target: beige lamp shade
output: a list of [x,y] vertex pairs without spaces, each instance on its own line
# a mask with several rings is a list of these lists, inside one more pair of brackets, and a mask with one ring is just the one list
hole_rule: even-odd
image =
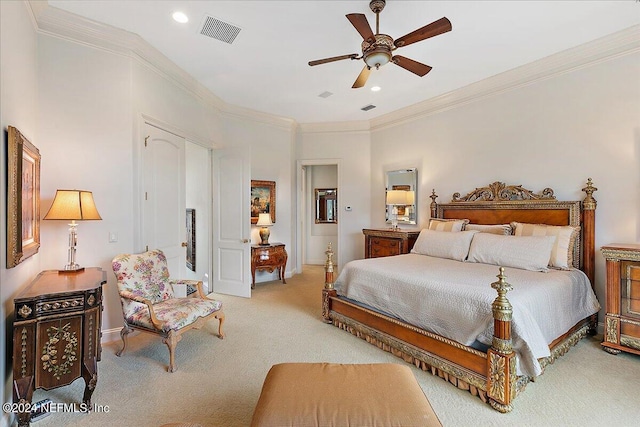
[[52,206],[44,217],[45,220],[102,220],[98,212],[94,202],[92,192],[80,190],[57,190]]
[[407,191],[407,196],[406,203],[407,205],[411,205],[415,204],[415,192],[413,191]]
[[269,226],[273,225],[271,218],[270,213],[260,213],[256,225],[259,226]]
[[403,190],[388,190],[386,197],[386,205],[407,205],[407,191]]

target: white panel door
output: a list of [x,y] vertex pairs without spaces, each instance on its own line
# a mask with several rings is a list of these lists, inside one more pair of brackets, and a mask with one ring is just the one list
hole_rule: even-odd
[[185,177],[185,139],[146,123],[145,124],[145,146],[143,151],[144,173],[143,230],[143,241],[146,248],[150,249],[161,249],[167,257],[169,271],[173,279],[184,278],[186,273],[186,242],[186,216]]
[[214,268],[213,277],[213,292],[245,297],[251,297],[250,252],[250,156],[248,148],[234,147],[214,151],[214,172],[215,176],[214,193],[214,223],[213,264]]

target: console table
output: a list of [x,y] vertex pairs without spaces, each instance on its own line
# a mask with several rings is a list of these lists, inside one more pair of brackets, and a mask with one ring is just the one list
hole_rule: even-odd
[[252,283],[251,288],[255,289],[255,274],[256,270],[268,270],[271,274],[275,269],[279,269],[279,278],[285,285],[285,271],[288,255],[283,243],[274,242],[267,245],[263,245],[257,244],[251,245],[251,263]]
[[[102,287],[106,282],[106,272],[99,268],[87,268],[76,272],[60,272],[56,270],[43,271],[14,300],[13,347],[13,403],[20,403],[19,408],[30,409],[33,391],[40,388],[48,390],[70,384],[79,377],[83,377],[86,384],[83,399],[83,408],[91,409],[91,397],[97,382],[97,364],[101,356],[101,342]],[[31,412],[18,412],[18,427],[29,427]]]

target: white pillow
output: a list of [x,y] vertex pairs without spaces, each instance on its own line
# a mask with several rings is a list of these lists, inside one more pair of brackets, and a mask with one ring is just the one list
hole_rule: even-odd
[[480,232],[501,235],[509,235],[513,234],[512,232],[512,228],[510,224],[487,225],[475,224],[470,223],[465,226],[464,230],[476,230]]
[[428,229],[431,230],[453,232],[459,232],[463,230],[465,225],[469,223],[469,219],[430,219]]
[[464,261],[469,253],[469,249],[472,238],[478,231],[464,231],[452,233],[452,232],[423,229],[420,233],[415,243],[411,252],[441,258],[451,259],[459,261]]
[[549,271],[547,269],[552,248],[556,239],[556,236],[504,236],[487,233],[477,233],[473,237],[470,247],[468,261],[529,270],[534,271]]
[[519,236],[555,236],[556,238],[550,257],[549,266],[561,269],[567,269],[574,267],[573,259],[574,253],[575,241],[580,230],[580,226],[556,226],[541,224],[530,224],[526,223],[512,222],[511,225],[514,229],[514,235]]

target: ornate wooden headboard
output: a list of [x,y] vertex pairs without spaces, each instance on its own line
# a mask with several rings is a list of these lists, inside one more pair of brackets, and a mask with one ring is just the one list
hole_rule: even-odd
[[507,224],[513,221],[537,224],[581,226],[580,233],[575,243],[574,258],[574,265],[579,265],[595,288],[595,211],[597,203],[592,194],[597,190],[590,177],[582,190],[587,194],[582,201],[557,201],[553,189],[547,188],[538,193],[524,188],[520,185],[506,185],[501,182],[495,182],[485,187],[477,188],[461,198],[460,193],[454,193],[450,203],[437,203],[435,190],[432,191],[430,209],[432,218],[457,219],[469,219],[471,223],[482,224]]

